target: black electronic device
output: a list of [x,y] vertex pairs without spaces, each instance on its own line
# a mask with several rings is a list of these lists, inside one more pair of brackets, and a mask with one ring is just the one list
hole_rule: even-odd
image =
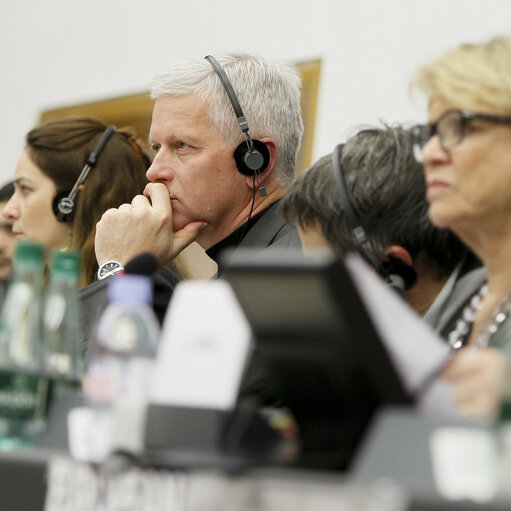
[[239,248],[224,254],[223,263],[225,270],[223,277],[230,283],[253,330],[258,358],[267,373],[268,380],[266,384],[277,392],[295,416],[301,431],[303,450],[301,464],[308,466],[339,469],[346,468],[373,413],[380,405],[395,404],[410,404],[412,399],[405,390],[399,377],[343,262],[325,257],[314,257],[287,250],[285,256],[279,251],[268,250],[260,253]]
[[58,221],[63,222],[70,222],[72,221],[76,205],[76,197],[80,187],[84,182],[93,166],[95,165],[98,158],[115,129],[115,125],[110,125],[105,130],[94,148],[91,152],[80,174],[71,190],[58,193],[53,200],[53,211]]
[[270,154],[266,145],[262,142],[251,137],[249,133],[249,126],[232,85],[224,69],[213,56],[209,55],[204,58],[211,64],[213,69],[219,78],[227,94],[236,115],[239,126],[246,140],[238,145],[233,154],[238,170],[243,174],[249,176],[259,176],[266,168],[270,161]]
[[238,472],[250,467],[274,465],[290,465],[295,461],[298,450],[295,438],[287,438],[275,424],[275,420],[253,406],[238,406],[232,410],[225,410],[171,406],[149,404],[147,416],[144,442],[145,448],[141,458],[144,464],[156,467],[208,469],[215,468],[230,472]]
[[406,289],[412,288],[416,283],[417,279],[417,275],[413,267],[401,261],[394,258],[390,258],[386,261],[382,263],[376,259],[374,250],[360,221],[349,192],[341,161],[344,144],[339,144],[335,148],[332,154],[332,168],[343,213],[348,227],[351,231],[360,251],[366,258],[382,275],[390,286],[402,293]]

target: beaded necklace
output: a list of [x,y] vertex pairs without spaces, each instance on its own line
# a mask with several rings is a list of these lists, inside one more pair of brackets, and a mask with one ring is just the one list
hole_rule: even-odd
[[[448,343],[453,350],[459,349],[465,345],[473,325],[476,313],[480,307],[482,301],[489,291],[488,285],[484,284],[465,307],[453,330],[448,334]],[[503,300],[474,342],[474,346],[487,347],[492,337],[497,331],[500,326],[507,318],[511,310],[511,295],[507,295]]]

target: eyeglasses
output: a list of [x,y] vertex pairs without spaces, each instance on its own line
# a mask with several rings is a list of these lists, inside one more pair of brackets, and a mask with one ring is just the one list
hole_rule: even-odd
[[449,109],[436,122],[422,125],[418,125],[413,128],[414,148],[415,154],[419,153],[432,136],[438,135],[440,143],[443,149],[448,150],[461,142],[465,135],[466,126],[471,122],[475,120],[482,120],[494,123],[505,124],[511,124],[511,116],[502,116],[483,113],[475,113],[457,109]]

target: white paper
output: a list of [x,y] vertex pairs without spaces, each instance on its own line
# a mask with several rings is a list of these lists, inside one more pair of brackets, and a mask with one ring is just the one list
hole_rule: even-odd
[[175,290],[165,318],[150,396],[150,401],[156,404],[210,408],[224,410],[233,408],[236,402],[242,375],[250,352],[252,335],[248,322],[238,303],[230,286],[226,281],[217,280],[204,282],[188,281],[179,283]]
[[450,348],[412,308],[380,279],[376,274],[358,255],[350,254],[345,260],[345,264],[366,307],[377,331],[407,391],[413,395],[425,386],[428,387],[425,393],[420,397],[419,408],[445,415],[455,415],[449,387],[447,383],[428,385],[428,380],[439,371],[448,359]]
[[497,475],[498,459],[495,439],[489,430],[482,430],[462,428],[439,428],[432,433],[430,439],[430,449],[434,479],[439,493],[445,498],[451,500],[467,499],[482,503],[488,502],[494,499],[497,493],[498,479]]

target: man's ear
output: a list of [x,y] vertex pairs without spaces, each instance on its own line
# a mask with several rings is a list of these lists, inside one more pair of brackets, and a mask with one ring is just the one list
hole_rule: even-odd
[[[275,142],[272,138],[267,137],[265,138],[257,139],[261,142],[265,144],[269,152],[270,157],[269,162],[266,168],[259,174],[259,178],[256,177],[255,183],[255,187],[258,188],[262,183],[267,184],[267,183],[271,176],[276,163],[277,155],[277,146]],[[254,181],[252,176],[247,176],[246,181],[248,187],[252,189],[254,185]]]
[[399,261],[409,266],[413,267],[413,259],[407,249],[400,245],[390,245],[385,249],[384,253],[387,259],[394,259]]

